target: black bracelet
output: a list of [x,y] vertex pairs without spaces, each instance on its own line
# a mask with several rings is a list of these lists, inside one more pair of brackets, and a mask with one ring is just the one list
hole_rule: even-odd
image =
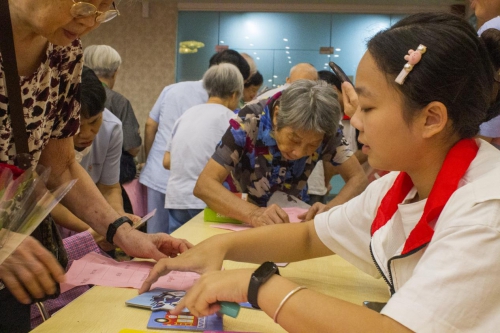
[[124,223],[129,223],[132,227],[133,223],[127,216],[122,216],[109,225],[107,230],[106,237],[107,242],[114,244],[113,239],[119,227]]

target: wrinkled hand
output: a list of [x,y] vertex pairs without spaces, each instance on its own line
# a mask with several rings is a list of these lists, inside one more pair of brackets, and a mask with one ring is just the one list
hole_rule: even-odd
[[342,92],[344,104],[344,113],[350,117],[352,117],[356,111],[358,111],[360,107],[359,106],[358,96],[353,86],[348,82],[343,82],[342,85]]
[[308,211],[297,216],[300,220],[307,221],[312,219],[318,214],[328,210],[328,208],[326,205],[319,202],[317,202],[310,207]]
[[0,278],[8,289],[19,302],[26,304],[30,304],[33,298],[38,299],[55,293],[57,289],[56,284],[64,281],[64,270],[59,264],[55,257],[36,240],[29,235],[17,248],[0,266]]
[[259,208],[255,209],[251,214],[250,219],[250,224],[255,227],[274,224],[285,223],[289,223],[289,217],[287,213],[281,208],[277,204],[272,204],[271,206]]
[[186,240],[175,238],[167,234],[163,233],[149,234],[141,232],[125,224],[119,228],[114,238],[114,243],[122,249],[127,254],[134,257],[158,260],[167,256],[170,257],[174,257],[194,246]]
[[210,272],[202,275],[200,278],[188,292],[179,302],[175,309],[170,311],[173,314],[180,314],[186,306],[193,315],[203,317],[217,312],[221,309],[217,301],[242,302],[246,302],[249,282],[254,269],[238,269],[236,270],[220,271]]
[[139,294],[148,291],[153,283],[154,284],[161,276],[168,274],[171,270],[181,271],[196,272],[201,274],[211,271],[218,271],[221,269],[225,254],[223,249],[221,247],[217,237],[212,237],[199,244],[178,256],[173,258],[164,258],[158,261],[150,272],[148,276],[139,290]]

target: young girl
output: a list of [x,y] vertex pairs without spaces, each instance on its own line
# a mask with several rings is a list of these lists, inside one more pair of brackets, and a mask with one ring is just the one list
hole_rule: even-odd
[[[162,259],[155,267],[141,290],[145,291],[162,274],[171,269],[206,272],[178,306],[175,314],[185,306],[196,315],[207,315],[220,309],[215,300],[250,301],[261,308],[287,330],[293,332],[411,332],[455,332],[460,331],[495,332],[500,323],[500,287],[498,283],[500,243],[500,152],[484,141],[473,139],[482,121],[495,115],[488,107],[492,96],[493,69],[484,43],[464,20],[449,14],[417,14],[404,19],[391,28],[376,35],[368,44],[368,50],[359,64],[356,83],[360,109],[353,115],[352,124],[360,130],[360,140],[373,168],[395,171],[372,183],[365,192],[343,205],[330,210],[305,223],[269,226],[208,239],[175,259]],[[337,253],[368,274],[385,278],[393,295],[381,313],[306,289],[276,274],[267,275],[267,282],[255,283],[264,271],[240,270],[220,271],[223,259],[260,263],[267,259],[281,262],[302,260]],[[353,108],[357,98],[348,84],[344,84],[345,99]],[[265,263],[262,267],[274,271],[272,264]],[[312,308],[303,304],[316,304]]]

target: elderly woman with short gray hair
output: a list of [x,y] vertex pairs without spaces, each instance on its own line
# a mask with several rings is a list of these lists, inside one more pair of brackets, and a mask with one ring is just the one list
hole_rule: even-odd
[[172,138],[167,144],[163,163],[165,168],[170,169],[170,175],[165,196],[165,206],[168,210],[169,217],[168,224],[168,232],[171,233],[200,212],[207,205],[193,195],[193,190],[198,177],[203,169],[228,126],[230,120],[236,116],[233,111],[237,107],[244,88],[243,78],[237,67],[228,63],[223,63],[209,68],[203,76],[203,85],[209,96],[207,103],[195,106],[189,109],[176,121],[172,133]]
[[[279,190],[307,201],[307,180],[317,162],[323,160],[326,167],[339,164],[336,158],[337,147],[342,145],[342,132],[338,129],[341,113],[336,93],[323,81],[299,80],[294,82],[285,90],[273,96],[269,100],[247,105],[239,112],[238,118],[233,120],[199,178],[193,194],[201,199],[210,207],[219,213],[255,226],[289,222],[288,214],[275,204],[266,207],[271,195]],[[229,192],[247,192],[249,201],[245,202]],[[310,210],[312,216],[320,211],[318,202]],[[228,191],[222,184],[230,174]],[[321,205],[323,210],[328,206]]]

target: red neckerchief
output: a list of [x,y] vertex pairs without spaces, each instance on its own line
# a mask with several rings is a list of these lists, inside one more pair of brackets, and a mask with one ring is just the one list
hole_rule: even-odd
[[[423,213],[421,218],[406,240],[401,256],[430,242],[434,232],[433,228],[429,224],[437,219],[448,200],[457,188],[460,180],[468,169],[470,164],[477,154],[478,147],[474,139],[462,139],[450,149],[438,174],[425,205]],[[386,194],[382,200],[371,228],[371,235],[373,236],[375,232],[386,224],[392,217],[398,209],[398,204],[402,203],[405,198],[413,187],[413,183],[409,175],[404,172],[400,172],[393,185]]]

